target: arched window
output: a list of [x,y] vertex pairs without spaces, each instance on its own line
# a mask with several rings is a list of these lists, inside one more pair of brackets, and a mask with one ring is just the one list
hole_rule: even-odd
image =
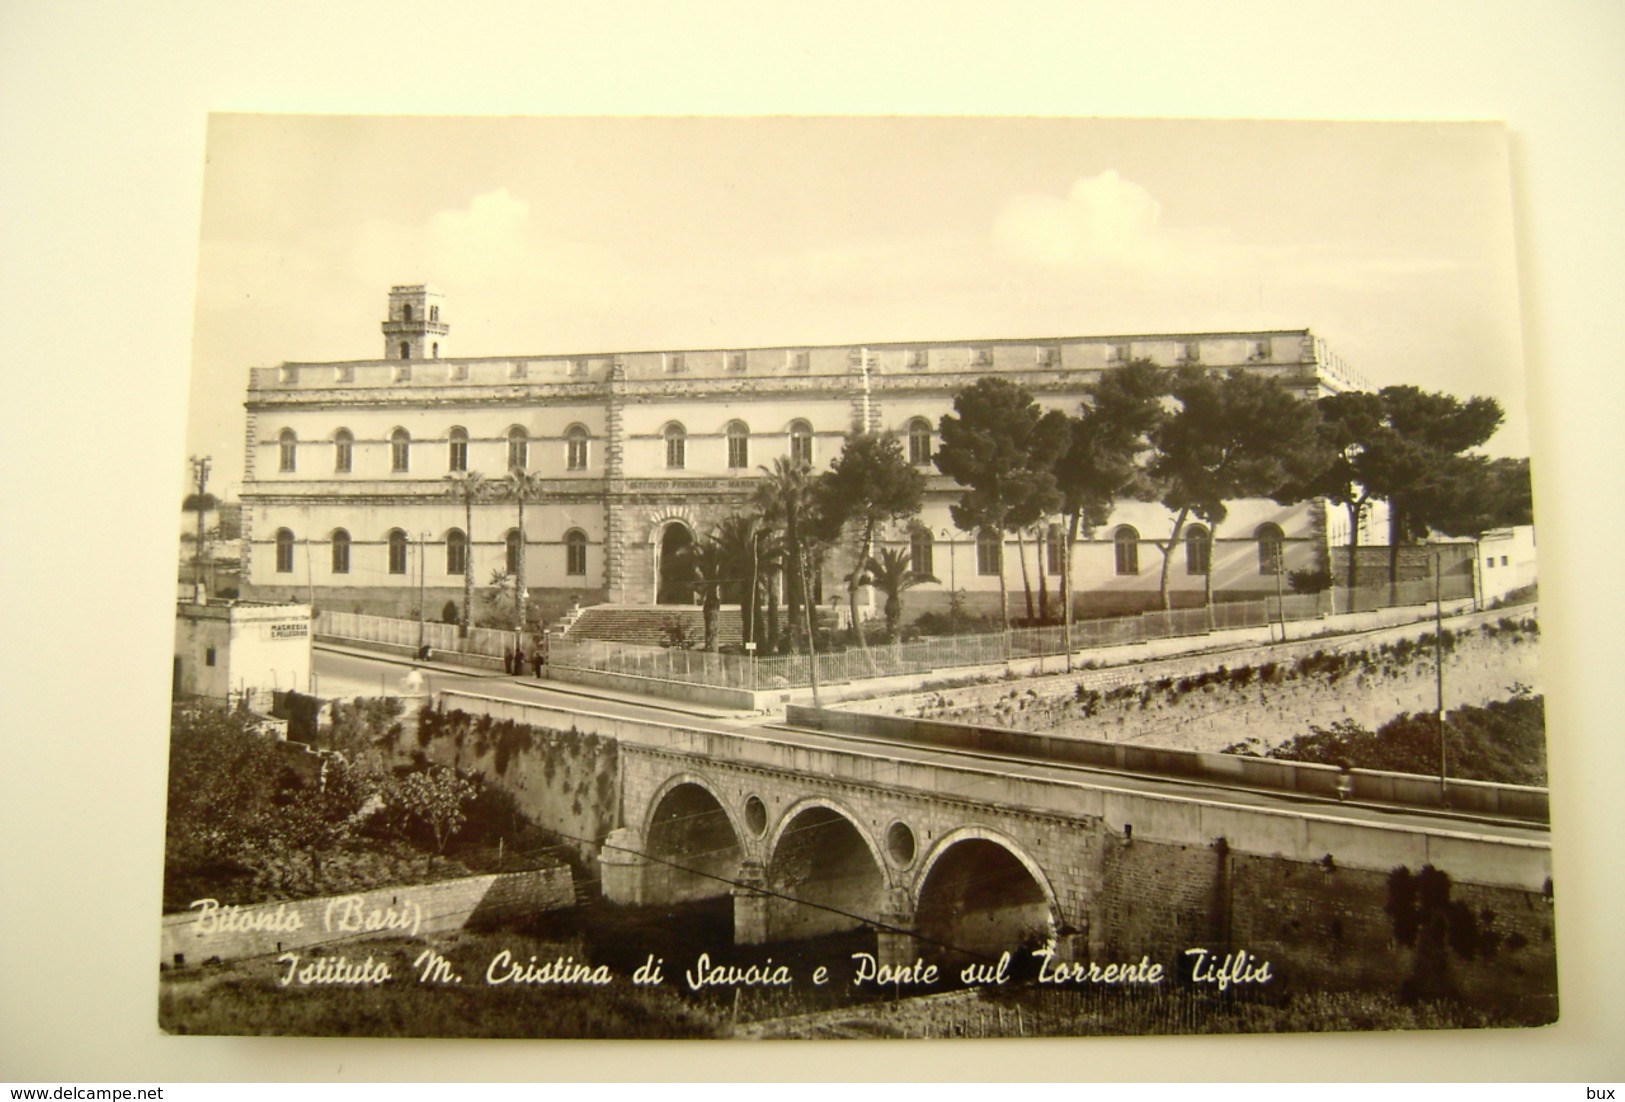
[[277,573],[292,573],[294,558],[294,536],[290,529],[280,527],[275,534],[275,568]]
[[917,528],[912,531],[910,538],[910,570],[915,574],[928,576],[934,574],[933,556],[934,544],[932,533],[928,529]]
[[813,462],[813,433],[810,424],[804,420],[797,420],[792,422],[789,428],[790,455],[793,462],[810,466]]
[[1048,524],[1045,534],[1045,556],[1047,573],[1051,576],[1059,577],[1063,572],[1064,556],[1064,530],[1060,524]]
[[439,318],[439,305],[431,305],[429,308],[429,320],[432,322],[438,322]]
[[727,448],[727,465],[729,469],[744,469],[749,467],[749,429],[743,421],[734,420],[729,422],[726,428]]
[[348,574],[350,570],[350,558],[351,538],[348,532],[341,528],[334,531],[332,535],[331,556],[331,566],[333,574]]
[[509,470],[518,469],[523,470],[528,467],[528,435],[525,429],[519,426],[513,426],[507,433],[507,461]]
[[468,468],[468,432],[460,426],[454,426],[449,432],[448,463],[448,470],[454,472],[465,472]]
[[399,529],[392,529],[388,535],[388,573],[392,575],[403,575],[407,574],[408,546],[406,533]]
[[334,467],[335,473],[350,473],[353,465],[353,452],[354,436],[346,429],[341,428],[335,434],[334,438],[335,450]]
[[518,529],[510,529],[505,536],[505,570],[509,575],[517,577],[520,567],[521,541],[521,535]]
[[1140,536],[1136,529],[1131,526],[1123,525],[1118,528],[1114,535],[1115,561],[1115,571],[1117,575],[1130,576],[1139,574],[1139,563],[1138,548]]
[[460,529],[452,529],[447,533],[446,544],[446,574],[451,575],[464,575],[468,567],[468,549],[466,536]]
[[279,435],[279,472],[290,473],[296,471],[296,459],[297,439],[296,435],[292,429],[283,429]]
[[1210,570],[1210,532],[1204,525],[1194,524],[1187,528],[1185,535],[1185,549],[1186,571],[1188,575],[1207,575]]
[[1281,573],[1283,568],[1284,534],[1280,527],[1272,523],[1265,523],[1255,528],[1254,537],[1257,542],[1259,573],[1263,575],[1276,575]]
[[403,321],[410,322],[413,320],[413,309],[410,303],[403,304],[402,313]]
[[438,342],[434,342],[432,346],[432,357],[438,359],[439,357],[439,349]]
[[410,360],[410,342],[402,341],[399,345],[399,360]]
[[566,575],[582,576],[587,573],[587,536],[581,529],[570,529],[565,536],[566,558]]
[[977,571],[979,575],[996,576],[1002,572],[1002,542],[1000,534],[991,530],[983,529],[977,534]]
[[393,472],[400,473],[409,471],[409,464],[410,434],[403,428],[396,428],[391,435],[391,468]]
[[672,422],[666,426],[663,432],[666,456],[666,467],[672,469],[683,469],[686,464],[686,431],[680,423]]
[[911,420],[907,427],[909,463],[915,466],[929,466],[932,459],[932,424],[924,417]]
[[589,433],[585,427],[577,424],[570,426],[566,433],[567,455],[567,470],[586,470],[589,465]]

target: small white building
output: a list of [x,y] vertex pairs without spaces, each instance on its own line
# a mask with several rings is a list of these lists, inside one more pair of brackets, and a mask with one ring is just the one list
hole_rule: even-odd
[[201,695],[235,702],[247,695],[250,706],[268,712],[273,690],[308,690],[311,674],[312,608],[307,604],[230,601],[211,604],[179,603],[177,607],[173,685],[175,695]]
[[1533,526],[1525,525],[1486,531],[1478,539],[1478,551],[1481,600],[1488,602],[1505,596],[1512,591],[1534,585],[1537,580],[1535,548],[1535,532]]

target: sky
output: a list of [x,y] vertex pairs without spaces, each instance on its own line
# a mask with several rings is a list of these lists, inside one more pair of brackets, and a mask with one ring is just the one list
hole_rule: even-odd
[[215,490],[233,497],[242,473],[242,405],[250,367],[380,357],[388,286],[429,281],[443,292],[449,356],[482,356],[1309,327],[1367,380],[1499,399],[1508,420],[1485,450],[1498,456],[1528,454],[1506,134],[1498,124],[1209,122],[939,118],[555,119],[217,115],[210,119],[201,228],[188,453],[214,456]]

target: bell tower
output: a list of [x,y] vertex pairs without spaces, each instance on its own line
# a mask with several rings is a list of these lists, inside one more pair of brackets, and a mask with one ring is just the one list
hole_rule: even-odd
[[381,325],[384,336],[384,359],[396,360],[438,359],[446,352],[446,337],[449,327],[442,317],[443,300],[441,295],[428,284],[392,286],[389,294],[388,315]]

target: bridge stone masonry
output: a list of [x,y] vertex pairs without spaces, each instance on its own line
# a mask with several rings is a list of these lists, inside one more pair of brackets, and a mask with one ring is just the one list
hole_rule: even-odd
[[[555,730],[576,729],[614,740],[617,749],[615,826],[599,841],[598,858],[604,894],[610,901],[647,906],[731,895],[736,944],[767,944],[860,929],[873,930],[878,962],[904,968],[918,957],[953,965],[1053,945],[1054,959],[1134,964],[1146,957],[1179,975],[1188,950],[1241,951],[1270,962],[1279,987],[1399,991],[1418,977],[1535,1022],[1556,1016],[1549,844],[1540,825],[1494,829],[1449,816],[1358,817],[1329,799],[1243,800],[1198,784],[1153,792],[1110,773],[1029,768],[925,748],[888,746],[759,728],[667,724],[446,691],[440,705]],[[1438,876],[1416,890],[1429,865]]]

